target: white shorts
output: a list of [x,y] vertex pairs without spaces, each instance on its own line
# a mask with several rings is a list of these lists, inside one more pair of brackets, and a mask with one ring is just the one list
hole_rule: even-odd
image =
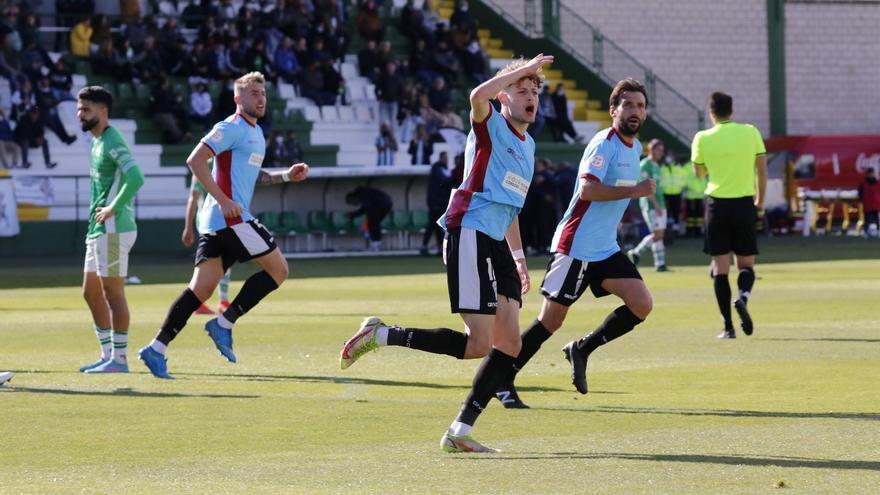
[[661,210],[662,215],[656,215],[656,210],[652,209],[642,209],[643,218],[652,232],[660,230],[665,230],[667,227],[667,219],[666,210]]
[[104,234],[96,238],[86,240],[86,248],[84,272],[96,272],[101,277],[126,277],[128,272],[129,253],[137,238],[137,231]]

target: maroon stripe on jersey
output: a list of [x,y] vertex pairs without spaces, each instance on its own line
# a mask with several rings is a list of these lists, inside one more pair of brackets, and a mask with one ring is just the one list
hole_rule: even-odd
[[476,146],[474,162],[469,174],[463,182],[461,187],[454,193],[446,214],[446,224],[447,228],[461,227],[461,220],[467,211],[474,192],[482,192],[489,161],[492,151],[492,144],[488,129],[488,121],[494,111],[490,109],[490,113],[482,123],[473,121],[472,126],[476,139]]
[[621,143],[630,148],[634,147],[633,146],[631,142],[629,143],[620,137],[619,132],[615,129],[617,128],[612,127],[606,138],[609,142],[616,133],[618,135],[618,139]]
[[[568,255],[571,250],[577,230],[592,201],[584,200],[579,198],[576,202],[571,215],[564,225],[557,248],[557,252]],[[601,182],[597,177],[589,173],[581,174],[581,179],[585,179],[591,182]]]
[[[215,164],[217,168],[217,184],[226,196],[234,200],[232,188],[231,166],[232,156],[232,152],[228,150],[218,154],[215,158]],[[227,228],[243,222],[240,216],[229,218],[224,217]]]

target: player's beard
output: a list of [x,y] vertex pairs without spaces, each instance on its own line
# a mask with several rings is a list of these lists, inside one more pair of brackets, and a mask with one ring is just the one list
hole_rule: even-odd
[[96,116],[95,118],[94,118],[90,120],[81,121],[81,128],[83,132],[87,132],[93,129],[98,124],[99,120]]
[[265,107],[261,114],[258,110],[257,110],[256,105],[250,108],[242,108],[247,116],[256,121],[265,116]]
[[636,135],[640,129],[643,121],[639,120],[638,124],[632,129],[629,119],[623,120],[622,118],[617,124],[617,131],[624,135],[632,137]]

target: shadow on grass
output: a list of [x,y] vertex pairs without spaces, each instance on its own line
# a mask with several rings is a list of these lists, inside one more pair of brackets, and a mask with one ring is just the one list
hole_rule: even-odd
[[205,394],[197,394],[162,392],[145,392],[127,388],[120,388],[110,391],[42,388],[22,387],[18,387],[12,386],[5,393],[19,392],[24,393],[83,396],[111,397],[115,396],[126,397],[169,398],[201,398],[224,399],[254,399],[261,397],[257,395],[251,395]]
[[[458,385],[411,381],[384,380],[376,379],[330,376],[286,375],[246,374],[204,373],[174,373],[175,376],[183,377],[215,379],[220,378],[241,381],[270,382],[329,383],[347,385],[367,385],[440,389],[470,389],[470,385],[466,383]],[[565,390],[551,387],[531,386],[533,387],[520,387],[519,391],[542,392],[561,392]]]
[[456,458],[471,460],[494,460],[498,461],[513,460],[582,459],[589,459],[598,460],[605,459],[662,462],[673,462],[746,466],[762,466],[792,468],[833,469],[880,471],[880,462],[876,461],[825,459],[799,457],[777,456],[720,455],[698,454],[649,454],[557,452],[559,453],[509,454],[503,454],[484,456],[462,456]]
[[775,411],[734,410],[726,409],[677,409],[643,408],[616,406],[599,406],[597,407],[580,409],[560,407],[534,408],[555,411],[569,411],[589,413],[636,414],[695,416],[734,417],[781,418],[822,419],[867,420],[880,421],[880,412],[797,412]]
[[880,339],[845,338],[821,337],[817,337],[813,338],[759,338],[755,340],[778,341],[810,341],[833,342],[850,342],[873,343],[880,343]]

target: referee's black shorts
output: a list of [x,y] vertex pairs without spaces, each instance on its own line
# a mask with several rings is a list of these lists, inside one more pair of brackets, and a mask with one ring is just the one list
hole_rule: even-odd
[[736,198],[716,198],[709,196],[707,200],[705,215],[705,235],[704,252],[712,256],[724,255],[732,252],[740,256],[750,256],[759,254],[757,244],[756,231],[757,213],[752,196]]

